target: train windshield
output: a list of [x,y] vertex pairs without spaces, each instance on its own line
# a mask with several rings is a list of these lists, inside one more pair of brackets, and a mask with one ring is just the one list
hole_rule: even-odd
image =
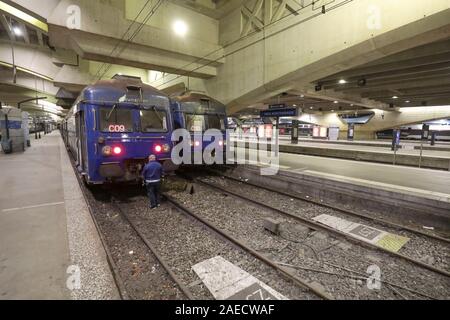
[[210,114],[205,115],[191,114],[185,114],[186,129],[192,132],[197,131],[205,131],[209,129],[216,129],[224,131],[225,127],[224,119],[220,115]]
[[167,127],[167,113],[164,111],[158,110],[155,108],[148,110],[140,110],[141,132],[167,132],[168,128]]
[[133,132],[133,127],[132,110],[127,108],[122,108],[115,105],[112,107],[100,107],[100,125],[101,131],[106,132]]

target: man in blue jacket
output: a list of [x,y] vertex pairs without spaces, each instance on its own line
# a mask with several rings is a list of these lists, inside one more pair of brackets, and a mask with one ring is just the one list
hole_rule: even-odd
[[156,161],[156,155],[149,155],[149,162],[145,165],[142,173],[144,181],[146,186],[147,192],[150,202],[150,208],[153,209],[160,206],[159,200],[160,194],[161,178],[164,173],[162,165]]

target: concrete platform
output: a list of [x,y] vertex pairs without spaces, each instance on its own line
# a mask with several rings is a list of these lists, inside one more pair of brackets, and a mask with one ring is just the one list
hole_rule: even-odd
[[[279,157],[279,161],[280,169],[317,176],[328,177],[339,180],[362,184],[383,186],[387,188],[399,190],[403,189],[432,197],[444,198],[450,202],[450,172],[422,168],[418,168],[403,166],[395,166],[387,164],[365,162],[314,156],[286,153],[280,152]],[[247,160],[249,151],[256,155],[257,150],[246,150]]]
[[[0,153],[0,299],[118,299],[119,295],[109,268],[104,250],[71,166],[59,132],[55,131],[39,140],[32,138],[32,147],[23,153],[17,153],[9,155]],[[79,287],[76,280],[79,273],[80,277]]]
[[[346,144],[311,142],[310,140],[306,143],[302,140],[297,144],[293,144],[286,140],[279,140],[279,152],[305,155],[363,161],[394,164],[394,154],[390,147],[382,146],[377,146]],[[422,167],[450,171],[450,152],[436,149],[429,150],[425,148],[422,152],[422,159],[420,160],[420,150],[417,150],[413,144],[408,145],[404,144],[402,149],[398,150],[395,157],[395,161],[396,165],[401,165],[419,167],[419,161]],[[266,147],[270,150],[270,144]],[[248,143],[247,148],[251,145]],[[255,144],[251,147],[255,148]]]

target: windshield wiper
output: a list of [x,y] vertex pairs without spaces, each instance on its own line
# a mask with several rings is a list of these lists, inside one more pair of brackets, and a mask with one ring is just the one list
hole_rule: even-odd
[[115,104],[112,108],[112,109],[107,116],[106,121],[109,121],[110,118],[115,109],[116,109],[117,105]]

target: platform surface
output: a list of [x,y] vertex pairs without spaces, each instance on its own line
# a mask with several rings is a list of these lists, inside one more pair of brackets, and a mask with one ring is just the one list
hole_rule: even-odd
[[[299,138],[299,142],[296,144],[292,144],[290,138],[283,136],[279,136],[279,145],[301,146],[310,148],[325,149],[346,150],[367,152],[381,154],[392,155],[391,144],[389,141],[370,140],[364,141],[356,141],[336,140],[338,141],[321,140],[306,138]],[[443,142],[431,147],[429,143],[423,143],[422,156],[450,159],[450,150],[449,152],[450,144]],[[397,154],[415,156],[420,156],[420,142],[408,141],[401,141],[402,148],[397,150]],[[237,139],[236,137],[232,137],[232,141],[242,141],[242,139]]]
[[[340,177],[351,183],[351,179],[358,180],[358,183],[362,181],[368,184],[387,185],[391,188],[395,187],[416,189],[421,192],[426,193],[433,193],[444,194],[450,196],[450,172],[438,170],[393,165],[340,159],[323,157],[284,153],[279,153],[279,161],[280,169],[306,173],[326,177],[328,174],[333,180]],[[255,157],[257,151],[252,149],[251,151]],[[246,150],[248,160],[248,154],[249,150]]]
[[[118,293],[106,260],[106,256],[71,166],[59,132],[55,131],[48,135],[42,135],[42,139],[31,141],[32,146],[24,152],[7,155],[0,152],[0,299],[118,299]],[[76,281],[78,273],[80,277],[80,282]]]

